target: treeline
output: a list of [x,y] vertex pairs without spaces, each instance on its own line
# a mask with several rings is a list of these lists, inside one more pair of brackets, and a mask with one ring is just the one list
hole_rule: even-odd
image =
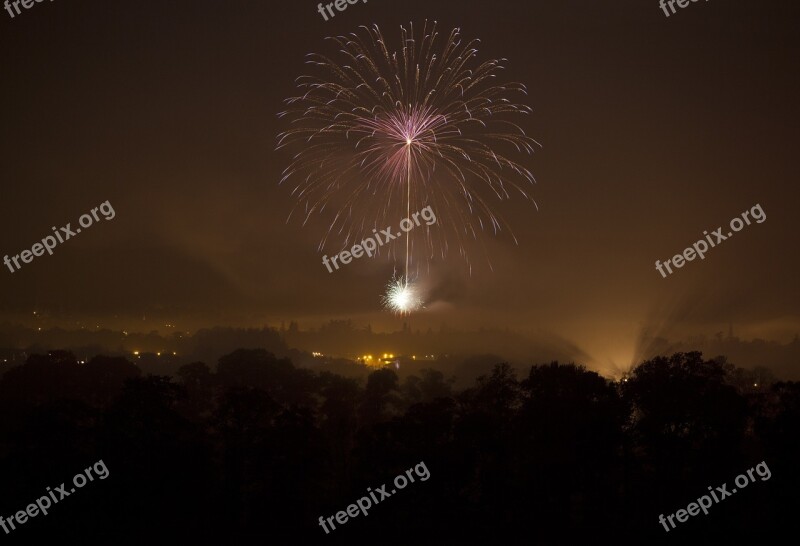
[[[47,540],[86,544],[368,544],[572,544],[579,540],[637,544],[679,540],[686,544],[756,536],[764,544],[791,526],[798,488],[800,383],[758,383],[759,377],[693,351],[645,361],[620,382],[612,382],[578,365],[554,363],[532,367],[523,378],[502,362],[468,388],[455,392],[452,380],[433,368],[400,380],[390,368],[374,371],[363,381],[295,367],[291,361],[258,349],[236,351],[220,358],[214,370],[200,361],[182,366],[175,377],[147,376],[124,358],[96,357],[84,365],[64,350],[32,357],[0,378],[0,515],[11,515],[101,458],[111,475],[54,506],[49,516],[33,518],[5,538],[38,545]],[[659,514],[670,514],[764,460],[773,478],[756,484],[667,533],[658,522]],[[326,536],[317,519],[334,515],[420,460],[430,469],[431,479],[411,486]]]
[[193,334],[177,331],[162,335],[157,331],[142,333],[97,329],[27,328],[20,325],[0,323],[0,374],[25,360],[28,354],[44,354],[53,349],[68,349],[79,359],[86,361],[97,355],[136,357],[136,364],[154,374],[173,376],[181,365],[196,361],[212,363],[239,348],[263,348],[281,357],[290,356],[296,366],[304,367],[313,360],[311,353],[322,353],[327,358],[347,356],[353,360],[367,354],[379,355],[386,352],[420,358],[429,355],[486,354],[494,348],[502,348],[504,359],[529,362],[538,360],[540,355],[567,361],[585,359],[586,355],[572,344],[556,336],[547,334],[526,335],[508,330],[455,331],[442,326],[438,331],[413,332],[405,326],[402,331],[386,333],[373,332],[370,327],[358,328],[349,320],[332,320],[317,329],[300,330],[297,323],[291,322],[288,329],[215,327],[197,330]]

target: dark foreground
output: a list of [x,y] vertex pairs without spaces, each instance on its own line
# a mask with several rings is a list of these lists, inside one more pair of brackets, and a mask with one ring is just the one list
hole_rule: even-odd
[[[0,516],[27,520],[0,536],[8,544],[461,544],[703,544],[779,544],[779,533],[795,542],[800,426],[800,383],[759,384],[758,376],[691,352],[642,363],[624,382],[612,383],[578,366],[552,364],[535,367],[522,379],[503,364],[466,391],[456,392],[442,374],[432,369],[401,383],[390,369],[375,371],[364,385],[333,374],[300,369],[263,351],[241,350],[220,359],[216,373],[200,362],[182,367],[177,378],[142,376],[139,369],[125,360],[100,357],[80,366],[68,352],[30,357],[25,365],[8,371],[0,381]],[[751,468],[748,484],[685,521],[667,532],[659,521],[720,487],[735,488],[734,480]],[[350,518],[345,510],[369,497],[368,487],[379,502]],[[416,479],[398,491],[393,480],[399,474]],[[72,478],[88,469],[91,479],[78,488]],[[48,496],[53,491],[46,516],[36,501]],[[318,518],[331,518],[336,530],[324,531]]]

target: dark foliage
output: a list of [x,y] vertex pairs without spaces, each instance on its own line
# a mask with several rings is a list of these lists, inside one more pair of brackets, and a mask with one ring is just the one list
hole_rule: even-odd
[[[796,463],[800,458],[800,386],[796,383],[750,384],[746,373],[718,359],[704,360],[700,353],[679,353],[641,363],[623,382],[612,382],[580,366],[555,363],[532,367],[522,380],[503,362],[459,393],[439,370],[426,370],[401,382],[390,368],[373,371],[364,384],[328,372],[312,373],[261,349],[241,349],[220,358],[215,372],[199,361],[182,367],[176,377],[146,376],[123,358],[98,357],[83,365],[65,351],[30,356],[26,364],[9,370],[0,381],[1,516],[13,515],[55,487],[102,459],[111,475],[93,482],[4,537],[9,543],[122,544],[572,544],[591,542],[625,544],[741,542],[746,536],[766,545],[791,526],[798,483]],[[762,461],[767,463],[773,478],[761,481],[666,533],[657,518],[672,513]],[[423,461],[431,474],[327,535],[318,524],[383,484]]]

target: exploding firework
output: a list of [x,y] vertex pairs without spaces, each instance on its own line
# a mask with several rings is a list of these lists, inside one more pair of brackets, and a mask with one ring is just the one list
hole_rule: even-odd
[[336,211],[326,234],[320,242],[320,250],[334,237],[342,249],[363,240],[377,229],[430,205],[440,219],[435,229],[427,228],[406,234],[406,244],[382,247],[392,256],[405,252],[405,279],[409,277],[409,262],[415,254],[426,260],[456,250],[469,263],[465,243],[487,229],[496,233],[509,227],[491,209],[493,203],[517,193],[533,202],[527,187],[536,180],[530,172],[513,159],[514,154],[531,153],[538,144],[510,119],[529,113],[531,109],[515,102],[509,97],[527,93],[523,84],[496,82],[504,59],[477,62],[477,40],[462,42],[459,29],[453,29],[445,39],[427,21],[417,38],[413,26],[401,28],[399,49],[391,51],[378,26],[360,28],[360,32],[329,38],[337,47],[337,58],[311,53],[307,61],[315,74],[297,78],[300,95],[287,99],[288,109],[279,115],[287,118],[292,126],[278,137],[278,148],[294,146],[297,150],[281,181],[291,181],[296,204],[289,216],[299,212],[304,223],[330,206]]
[[407,314],[422,307],[423,303],[422,299],[419,297],[417,287],[404,276],[399,278],[393,278],[387,286],[385,295],[382,298],[384,307],[398,314]]

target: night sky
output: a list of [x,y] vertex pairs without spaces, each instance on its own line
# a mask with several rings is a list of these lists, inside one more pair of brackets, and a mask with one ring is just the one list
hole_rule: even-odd
[[[655,0],[595,2],[573,0],[466,2],[436,0],[356,3],[326,23],[311,2],[174,1],[160,2],[57,1],[37,3],[14,18],[0,11],[2,213],[0,217],[0,254],[16,255],[44,237],[108,199],[116,212],[13,274],[5,267],[0,288],[3,318],[25,322],[34,310],[50,312],[53,324],[72,328],[78,321],[95,320],[109,327],[147,331],[169,321],[184,329],[218,325],[259,326],[297,319],[305,328],[343,317],[384,330],[399,329],[406,319],[414,329],[446,325],[462,328],[492,327],[551,332],[578,345],[595,368],[630,363],[643,328],[676,337],[733,330],[741,337],[788,341],[799,331],[797,146],[800,140],[798,3],[789,1],[698,1],[666,18]],[[523,162],[538,179],[531,191],[540,209],[521,199],[496,204],[518,237],[484,235],[485,255],[474,255],[472,271],[456,257],[435,263],[428,280],[432,290],[426,309],[403,320],[380,309],[379,295],[397,263],[384,257],[358,260],[329,275],[316,246],[332,218],[323,214],[307,224],[286,219],[293,202],[289,187],[277,184],[291,154],[275,149],[277,135],[287,127],[278,117],[309,52],[331,50],[323,38],[375,23],[394,41],[401,24],[435,19],[443,30],[459,26],[465,39],[480,38],[479,59],[507,57],[504,77],[527,85],[532,112],[523,129],[543,147]],[[758,203],[768,216],[664,279],[655,269],[655,261],[669,258]]]

